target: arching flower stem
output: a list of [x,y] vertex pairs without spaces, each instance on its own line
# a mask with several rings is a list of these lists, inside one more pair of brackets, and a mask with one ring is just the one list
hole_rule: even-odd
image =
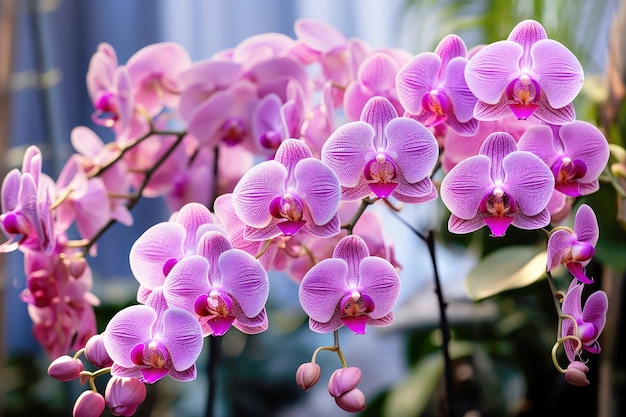
[[344,356],[341,350],[339,339],[339,333],[336,329],[333,334],[334,334],[334,342],[333,346],[321,346],[317,348],[314,352],[312,356],[311,363],[316,363],[316,359],[317,355],[320,351],[329,351],[336,352],[342,364],[343,369],[348,367],[348,366]]
[[367,197],[362,199],[360,205],[348,223],[341,225],[341,228],[346,229],[349,235],[353,234],[353,230],[357,222],[363,214],[367,208],[369,206],[375,203],[379,198],[371,198]]

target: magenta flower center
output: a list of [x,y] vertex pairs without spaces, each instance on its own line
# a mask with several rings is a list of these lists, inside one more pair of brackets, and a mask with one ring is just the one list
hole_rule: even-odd
[[149,344],[146,345],[142,343],[138,344],[131,350],[130,354],[132,362],[136,365],[142,367],[140,370],[146,383],[154,383],[169,373],[169,354],[167,348],[161,343],[153,339]]
[[277,226],[286,236],[291,236],[297,233],[304,225],[306,221],[302,219],[304,212],[304,206],[302,200],[295,195],[288,192],[281,197],[276,197],[270,204],[270,214],[277,219],[285,219],[285,221],[278,223]]
[[569,252],[565,254],[564,263],[569,262],[585,262],[589,260],[594,256],[595,252],[595,247],[589,244],[589,243],[577,241],[569,248]]
[[200,295],[196,300],[194,306],[195,311],[199,316],[208,318],[207,324],[210,326],[214,336],[222,336],[229,329],[235,318],[231,313],[233,306],[233,302],[229,295],[213,288],[208,295]]
[[268,149],[275,150],[279,147],[282,142],[281,136],[279,132],[273,131],[267,131],[261,135],[260,140],[261,146]]
[[7,212],[7,213],[0,215],[0,220],[5,231],[9,234],[18,234],[27,235],[29,231],[29,224],[27,220],[21,213]]
[[538,107],[539,106],[538,102],[540,95],[540,88],[538,83],[527,74],[522,74],[520,77],[510,82],[506,89],[506,95],[509,101],[509,106],[511,110],[520,120],[524,120],[531,116]]
[[346,326],[358,334],[365,334],[365,327],[369,318],[369,314],[374,310],[374,302],[370,297],[356,290],[353,291],[345,295],[340,302],[341,320]]
[[364,169],[364,175],[372,192],[374,192],[378,198],[388,198],[398,185],[397,177],[398,169],[394,161],[383,152],[379,152],[374,159],[370,160],[366,165]]
[[447,118],[450,111],[451,104],[445,92],[437,89],[433,89],[422,97],[422,108],[426,111],[430,113],[430,117],[423,123],[428,127],[438,125],[444,122]]
[[49,306],[54,302],[58,301],[59,294],[55,278],[51,276],[44,270],[39,270],[30,275],[28,279],[28,290],[31,294],[33,303],[38,307],[45,307]]
[[104,92],[100,93],[94,105],[95,109],[96,109],[92,117],[93,122],[106,127],[112,127],[118,119],[118,114],[115,97],[111,92]]
[[222,140],[225,144],[229,146],[233,146],[238,144],[242,142],[244,136],[246,131],[245,126],[240,118],[235,117],[231,117],[226,120],[222,125],[220,131],[220,135]]
[[484,220],[491,230],[493,235],[497,237],[503,236],[507,228],[513,221],[511,214],[515,213],[516,209],[516,204],[514,198],[497,185],[492,191],[484,196],[479,206],[480,212],[487,215]]
[[579,189],[579,180],[586,175],[587,167],[583,161],[578,159],[573,160],[567,156],[563,156],[555,161],[551,168],[555,178],[555,189],[569,196],[576,197],[581,195]]

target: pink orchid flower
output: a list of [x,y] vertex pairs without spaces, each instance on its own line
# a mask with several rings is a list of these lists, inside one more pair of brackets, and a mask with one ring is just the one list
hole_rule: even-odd
[[269,284],[267,273],[258,260],[246,252],[233,248],[224,234],[215,231],[205,232],[199,241],[197,255],[186,257],[174,266],[165,281],[163,289],[168,305],[181,308],[193,314],[201,325],[203,335],[223,336],[232,325],[245,333],[252,334],[260,333],[268,328],[268,322],[265,306],[269,293]]
[[562,305],[562,313],[571,317],[569,318],[564,318],[562,324],[561,337],[565,337],[571,335],[578,337],[582,343],[582,347],[578,347],[576,341],[568,339],[564,343],[564,348],[567,356],[570,362],[574,361],[578,353],[577,348],[596,354],[601,352],[601,348],[598,339],[605,326],[608,307],[608,297],[604,291],[595,291],[587,298],[583,308],[581,299],[584,286],[574,279],[571,283]]
[[393,321],[392,309],[399,295],[400,281],[397,271],[387,260],[370,255],[365,241],[358,236],[350,235],[343,238],[336,246],[332,258],[324,260],[312,267],[301,282],[299,292],[299,300],[305,312],[309,317],[309,325],[312,331],[323,333],[334,331],[344,325],[358,334],[365,334],[365,325],[384,326],[390,325]]
[[439,44],[433,53],[429,52],[420,53],[400,69],[397,76],[397,89],[400,102],[411,116],[428,127],[433,127],[444,124],[461,135],[468,136],[475,134],[478,127],[478,122],[472,114],[477,100],[468,87],[464,74],[468,62],[466,46],[461,38],[455,35],[447,35]]
[[196,375],[195,363],[202,349],[203,341],[200,325],[192,314],[182,309],[173,307],[168,308],[162,303],[150,303],[155,305],[157,309],[147,305],[136,305],[125,308],[117,313],[107,325],[103,333],[104,345],[114,364],[110,373],[114,376],[139,378],[142,382],[153,383],[167,375],[176,380],[187,381],[195,379]]
[[493,43],[482,48],[470,59],[465,69],[465,76],[469,89],[479,100],[474,110],[474,117],[480,120],[493,120],[503,117],[511,112],[521,119],[528,119],[531,115],[549,124],[562,124],[576,120],[572,102],[582,88],[584,76],[582,67],[575,55],[559,42],[548,38],[545,30],[540,23],[532,20],[526,20],[519,23],[511,32],[507,40]]
[[0,245],[0,252],[10,252],[18,248],[42,251],[47,254],[52,253],[55,245],[54,220],[51,208],[52,194],[56,191],[53,181],[41,172],[42,157],[40,149],[33,145],[27,148],[23,158],[22,170],[13,169],[4,177],[0,191],[0,228],[9,237],[8,241]]
[[337,211],[340,198],[340,188],[338,179],[334,172],[321,161],[313,158],[310,150],[303,141],[295,139],[287,139],[280,145],[273,160],[260,163],[247,172],[242,178],[233,191],[232,202],[237,214],[246,225],[244,237],[253,240],[264,240],[282,235],[291,236],[297,233],[302,229],[313,235],[326,237],[338,234],[340,227]]
[[522,229],[537,229],[545,226],[551,221],[547,205],[553,193],[554,187],[554,178],[549,168],[535,155],[529,152],[517,150],[515,139],[509,134],[504,132],[497,132],[489,135],[483,144],[478,155],[465,159],[452,168],[443,180],[441,186],[441,198],[451,212],[448,224],[449,231],[453,233],[471,233],[486,225],[490,228],[492,236],[497,237],[503,236],[510,224]]
[[586,276],[584,269],[589,263],[595,252],[595,245],[597,244],[599,236],[599,230],[597,221],[593,208],[583,203],[577,210],[574,221],[574,230],[567,228],[559,228],[551,233],[547,246],[547,253],[548,257],[547,270],[551,271],[562,264],[567,268],[578,281],[589,284],[594,282]]
[[435,166],[438,156],[438,146],[432,133],[420,123],[410,118],[400,117],[391,103],[383,97],[372,97],[365,106],[360,121],[347,123],[335,130],[322,149],[322,161],[337,173],[342,187],[342,200],[359,200],[373,193],[379,198],[393,197],[407,203],[420,203],[436,199],[437,192],[429,176]]
[[532,127],[523,135],[518,144],[519,149],[529,151],[540,157],[551,169],[555,178],[555,189],[571,197],[576,197],[593,193],[599,189],[599,183],[598,179],[609,159],[609,148],[607,140],[599,129],[588,122],[580,121],[552,127],[544,125]]

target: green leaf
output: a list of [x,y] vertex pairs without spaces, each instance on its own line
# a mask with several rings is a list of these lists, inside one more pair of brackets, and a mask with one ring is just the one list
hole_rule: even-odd
[[508,290],[525,287],[537,281],[545,275],[547,260],[546,250],[539,251],[534,246],[510,246],[495,251],[483,258],[468,275],[466,279],[467,292],[472,299],[479,300]]

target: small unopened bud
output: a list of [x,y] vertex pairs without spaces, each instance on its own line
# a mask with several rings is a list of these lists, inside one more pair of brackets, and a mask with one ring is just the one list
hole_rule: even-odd
[[85,369],[81,361],[68,355],[63,355],[52,361],[47,370],[48,374],[53,378],[63,382],[68,382],[80,377],[80,373]]
[[105,392],[105,397],[106,403],[113,415],[118,416],[130,416],[134,415],[138,406],[146,399],[146,387],[139,379],[130,377],[122,377],[114,376],[108,381]]
[[103,412],[105,408],[105,400],[103,396],[97,392],[92,390],[86,390],[76,400],[73,410],[73,417],[99,417]]
[[78,278],[82,277],[85,272],[87,268],[87,263],[84,257],[76,257],[68,260],[67,264],[68,270],[71,276],[78,279]]
[[104,346],[103,338],[102,334],[98,334],[91,337],[87,342],[85,346],[85,355],[88,360],[93,364],[98,367],[102,368],[109,367],[113,365],[113,361],[108,354]]
[[366,409],[366,401],[365,396],[362,391],[356,388],[346,392],[338,397],[335,397],[335,400],[338,406],[345,411],[350,412],[360,412]]
[[590,384],[589,380],[587,379],[586,374],[589,370],[589,369],[583,362],[579,361],[572,361],[569,365],[566,371],[565,376],[565,380],[570,384],[576,386],[586,386]]
[[307,391],[319,381],[321,373],[320,365],[311,362],[307,362],[300,365],[296,372],[296,381],[298,386],[305,391]]
[[360,369],[356,367],[348,367],[346,368],[337,369],[331,376],[328,384],[328,388],[330,395],[336,398],[349,391],[357,387],[360,382],[362,374]]

